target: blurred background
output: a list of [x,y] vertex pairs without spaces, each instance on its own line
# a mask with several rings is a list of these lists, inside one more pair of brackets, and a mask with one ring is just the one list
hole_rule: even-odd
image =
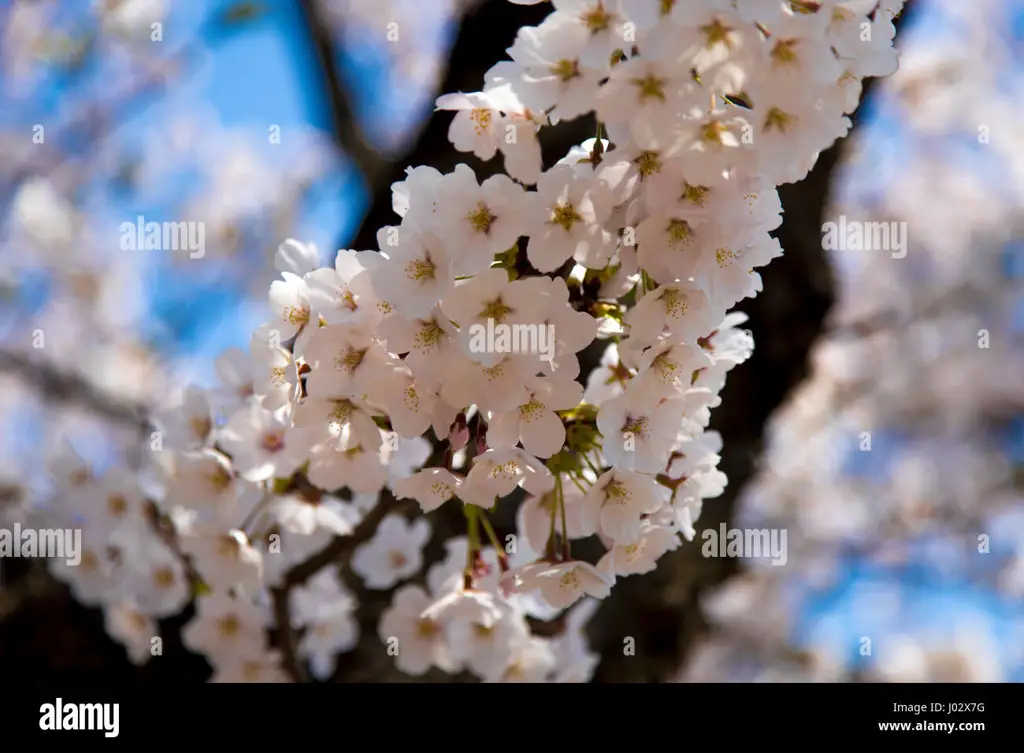
[[[786,218],[778,233],[786,254],[763,271],[764,293],[742,304],[755,340],[754,356],[731,373],[711,425],[724,436],[721,467],[730,480],[725,495],[706,504],[697,530],[727,525],[786,529],[790,553],[785,567],[702,557],[697,541],[665,556],[656,572],[623,580],[587,625],[597,681],[1024,681],[1024,150],[1024,3],[1019,0],[910,0],[896,22],[901,71],[885,80],[868,80],[851,135],[823,154],[805,181],[780,188]],[[216,387],[215,358],[228,347],[247,348],[252,330],[270,318],[267,296],[276,248],[288,236],[315,243],[327,265],[338,248],[374,249],[376,229],[394,222],[389,188],[409,166],[471,164],[482,177],[501,168],[453,151],[446,136],[451,114],[432,112],[440,93],[477,90],[522,26],[540,23],[550,5],[519,6],[503,0],[2,0],[0,15],[0,527],[51,499],[47,458],[65,440],[99,469],[135,461],[147,413],[189,384]],[[165,660],[136,665],[105,631],[102,610],[83,607],[37,561],[4,559],[0,564],[0,674],[96,681],[204,681],[210,671],[204,660],[169,641]],[[206,223],[205,256],[121,249],[121,224],[141,217]],[[906,253],[823,250],[823,225],[841,218],[906,223]],[[407,680],[380,663],[374,611],[359,609],[362,641],[338,663],[335,680]],[[585,117],[541,132],[546,166],[595,132]],[[636,636],[636,655],[622,655],[623,636]]]

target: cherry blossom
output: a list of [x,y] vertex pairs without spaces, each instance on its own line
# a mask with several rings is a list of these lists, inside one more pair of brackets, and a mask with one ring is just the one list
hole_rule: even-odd
[[[229,349],[216,360],[218,389],[178,385],[172,402],[156,410],[146,483],[121,470],[99,474],[66,446],[52,460],[53,477],[93,533],[79,569],[51,564],[79,600],[104,606],[109,631],[141,662],[152,623],[197,603],[181,639],[214,667],[213,681],[278,682],[309,674],[326,681],[360,638],[352,576],[387,602],[376,628],[382,651],[407,675],[466,671],[485,682],[587,682],[596,665],[582,628],[620,579],[652,572],[666,553],[692,544],[704,503],[722,494],[721,437],[707,428],[730,370],[750,357],[753,345],[734,306],[762,291],[760,269],[781,255],[779,185],[801,180],[836,139],[846,134],[864,75],[888,75],[895,67],[890,21],[871,4],[854,1],[795,4],[758,0],[556,0],[540,27],[520,29],[508,56],[485,74],[478,92],[445,92],[434,105],[452,115],[448,135],[456,150],[487,161],[501,153],[503,170],[484,178],[471,166],[411,166],[391,190],[396,223],[375,229],[377,249],[341,249],[325,259],[311,242],[280,239],[266,291],[268,318],[243,349]],[[14,204],[21,232],[45,247],[65,247],[82,220],[50,183],[22,185]],[[550,125],[591,113],[599,120],[598,134],[545,165],[538,134]],[[467,534],[445,542],[446,557],[424,572],[425,551],[444,508],[462,509]],[[513,533],[500,538],[492,518],[523,498]],[[528,617],[550,620],[562,615],[563,631],[550,639],[532,635]],[[596,343],[601,365],[582,375],[582,354]],[[584,562],[578,543],[592,536],[604,549]],[[243,183],[265,185],[252,166],[237,164]],[[479,340],[500,327],[516,348]],[[875,36],[862,45],[856,32],[866,22]],[[270,629],[292,650],[270,649]],[[384,13],[363,2],[352,13]]]

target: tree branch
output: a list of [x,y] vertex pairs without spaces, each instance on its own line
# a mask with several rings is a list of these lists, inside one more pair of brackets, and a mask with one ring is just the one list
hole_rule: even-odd
[[[406,165],[430,165],[442,172],[450,172],[459,162],[471,165],[481,179],[501,170],[502,161],[498,158],[485,163],[470,154],[456,152],[449,143],[448,132],[453,113],[439,110],[429,114],[411,146],[403,154],[384,157],[369,145],[358,125],[348,92],[336,68],[337,55],[330,29],[316,0],[300,0],[300,6],[322,70],[323,91],[332,113],[334,136],[338,148],[349,155],[362,171],[367,187],[369,208],[355,236],[339,239],[338,248],[375,249],[378,228],[396,223],[397,218],[392,209],[391,184],[404,180]],[[483,86],[484,74],[496,63],[506,58],[505,49],[512,45],[520,27],[539,25],[552,10],[549,2],[525,7],[502,0],[484,0],[465,14],[450,52],[442,79],[434,94],[478,91]],[[544,164],[552,164],[565,155],[569,148],[594,135],[596,123],[592,116],[585,116],[541,130]]]
[[60,403],[76,403],[111,421],[136,427],[141,431],[148,432],[152,426],[147,417],[148,410],[145,406],[117,401],[90,383],[79,373],[62,372],[49,363],[32,361],[23,355],[7,350],[0,350],[0,373],[10,373],[40,394],[46,401]]
[[290,612],[290,586],[272,589],[272,600],[276,623],[279,647],[285,667],[295,682],[302,683],[309,682],[304,663],[298,655],[297,638],[291,623]]
[[349,91],[338,70],[336,49],[334,44],[332,28],[326,19],[317,0],[299,0],[298,7],[314,48],[322,76],[323,88],[331,114],[335,138],[340,149],[353,160],[372,192],[382,176],[388,173],[391,161],[374,148],[361,127]]

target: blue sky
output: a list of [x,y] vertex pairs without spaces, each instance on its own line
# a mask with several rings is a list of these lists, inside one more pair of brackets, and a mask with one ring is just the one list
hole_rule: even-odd
[[[238,30],[219,37],[206,33],[210,54],[203,71],[177,85],[168,100],[152,108],[147,117],[159,119],[167,109],[186,109],[193,101],[213,108],[222,126],[264,134],[272,124],[280,126],[285,137],[291,128],[313,128],[330,132],[330,116],[313,83],[319,72],[304,36],[295,4],[281,1],[269,3],[267,12]],[[168,315],[181,310],[183,293],[193,301],[186,309],[192,314],[176,328],[178,345],[197,362],[195,380],[207,387],[213,384],[212,358],[223,349],[234,345],[246,347],[250,332],[267,318],[264,301],[250,301],[240,289],[225,295],[222,279],[216,278],[195,296],[190,284],[192,270],[169,277],[170,268],[154,268],[150,286],[156,306]],[[322,250],[330,247],[343,233],[351,231],[365,207],[359,175],[344,163],[320,190],[295,229],[296,236],[318,243]],[[198,9],[200,4],[180,4],[177,13]],[[146,118],[141,118],[131,126],[144,131]]]
[[[192,100],[213,106],[223,126],[247,128],[264,134],[269,124],[319,129],[329,133],[331,125],[330,111],[317,82],[320,73],[304,31],[296,4],[279,0],[267,4],[268,12],[225,39],[211,44],[209,60],[203,73],[174,92],[177,108]],[[354,103],[368,133],[383,133],[392,140],[422,118],[433,106],[423,92],[402,92],[401,96],[389,96],[389,70],[382,50],[369,44],[352,49],[339,46],[339,57]],[[216,282],[188,308],[194,315],[182,324],[180,342],[195,362],[194,379],[205,386],[213,383],[212,359],[222,350],[233,345],[246,347],[250,332],[267,318],[268,312],[259,306],[239,306],[243,296],[225,296],[222,283]],[[295,237],[318,244],[324,264],[331,264],[339,239],[354,234],[366,206],[366,193],[360,174],[344,163],[320,187],[294,231]],[[168,284],[167,269],[158,269],[152,278],[155,303],[169,311],[181,311],[178,285]],[[160,117],[159,108],[153,108],[152,117]],[[189,286],[186,278],[179,285]],[[448,44],[443,37],[437,43]]]
[[[303,27],[297,4],[284,0],[269,0],[260,16],[231,27],[219,22],[223,11],[235,3],[225,0],[197,1],[174,3],[162,33],[169,52],[179,49],[189,39],[188,66],[161,97],[148,99],[120,114],[112,140],[127,153],[153,148],[146,143],[171,119],[183,115],[216,120],[223,128],[253,144],[259,158],[283,167],[290,158],[287,149],[269,144],[266,135],[271,125],[280,126],[283,144],[292,132],[318,130],[330,141],[331,113],[319,85],[320,70]],[[164,258],[154,257],[145,270],[147,311],[141,335],[163,352],[176,354],[188,364],[186,371],[201,386],[214,386],[213,358],[226,347],[247,345],[250,333],[269,316],[264,299],[253,300],[242,279],[231,284],[228,268],[209,259],[183,270]],[[383,49],[367,42],[338,46],[339,62],[365,129],[386,144],[395,142],[433,108],[429,92],[398,89]],[[291,232],[293,236],[318,245],[324,263],[332,263],[339,239],[353,235],[367,206],[362,176],[343,157],[314,188]],[[106,181],[86,187],[85,205],[103,234],[112,239],[121,222],[143,214],[147,219],[170,219],[176,204],[196,187],[197,172],[182,168],[164,175],[143,194],[113,190]],[[33,90],[27,107],[0,108],[0,123],[53,122],[64,107],[106,95],[110,80],[122,75],[116,60],[102,67],[93,62],[73,75],[48,73]],[[89,4],[62,7],[57,23],[61,28],[80,29]],[[447,45],[452,31],[443,27],[419,32],[418,44]],[[197,152],[214,150],[215,128],[198,132],[194,146]],[[47,293],[42,282],[25,297],[34,304]],[[245,260],[253,265],[269,266],[266,256]],[[81,149],[78,141],[64,144],[72,153]],[[284,238],[269,238],[273,246]]]

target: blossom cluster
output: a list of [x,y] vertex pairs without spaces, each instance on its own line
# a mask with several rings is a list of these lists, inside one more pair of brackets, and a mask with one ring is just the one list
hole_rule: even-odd
[[[1013,682],[1024,666],[1024,620],[1015,606],[1024,592],[1024,492],[1020,431],[1024,414],[1024,349],[1021,223],[1023,160],[1014,137],[1019,127],[1013,104],[1022,93],[1019,76],[1006,81],[990,72],[1013,70],[1012,5],[988,0],[967,7],[955,0],[935,0],[920,8],[921,22],[943,31],[907,41],[900,53],[900,71],[878,87],[879,132],[901,122],[898,162],[884,159],[892,144],[870,125],[856,135],[840,193],[828,213],[906,222],[915,238],[905,258],[843,249],[830,255],[837,272],[837,299],[828,330],[811,352],[811,375],[769,423],[763,468],[739,499],[740,525],[781,527],[790,530],[790,568],[755,567],[709,594],[704,606],[714,627],[712,638],[698,646],[680,677],[687,681],[842,681],[857,677],[892,682]],[[934,51],[958,40],[971,40],[962,53],[939,56]],[[941,75],[950,65],[959,72],[954,83]],[[942,620],[936,621],[935,598],[942,598]]]
[[[552,0],[553,11],[539,27],[522,27],[506,61],[490,69],[481,92],[444,94],[436,107],[454,112],[449,137],[456,148],[486,161],[501,153],[505,171],[482,179],[464,163],[447,174],[420,165],[392,187],[397,224],[379,229],[377,250],[339,250],[333,265],[322,269],[316,248],[292,239],[280,245],[269,298],[276,317],[255,332],[248,353],[233,349],[217,361],[222,390],[187,389],[183,401],[155,419],[152,483],[117,469],[95,480],[69,448],[54,467],[71,489],[67,513],[86,518],[88,549],[79,568],[54,566],[83,602],[105,606],[110,633],[125,643],[137,661],[146,660],[159,618],[178,613],[197,594],[197,613],[181,634],[187,647],[206,656],[220,680],[286,680],[281,650],[270,648],[268,629],[301,634],[294,651],[323,679],[332,675],[335,657],[359,642],[355,595],[332,566],[296,582],[295,569],[340,538],[354,539],[350,568],[368,590],[395,590],[377,628],[381,646],[407,674],[468,671],[484,681],[586,681],[596,662],[581,631],[597,600],[606,598],[619,578],[653,571],[662,556],[693,539],[703,502],[722,493],[721,437],[707,427],[729,370],[749,357],[754,344],[734,306],[762,290],[758,269],[783,253],[772,233],[783,221],[777,185],[802,179],[822,151],[847,132],[863,78],[894,71],[892,2],[744,0]],[[598,133],[545,170],[538,136],[545,126],[593,113]],[[447,543],[448,556],[415,584],[431,534],[430,513],[457,503],[463,506],[468,534]],[[554,346],[545,354],[479,343],[477,335],[488,328],[550,330]],[[500,540],[489,517],[521,497],[516,533]],[[527,618],[549,620],[572,608],[563,632],[555,638],[532,636]],[[573,556],[572,543],[595,536],[604,548],[596,563]],[[394,500],[414,500],[426,515],[411,521],[389,510]],[[601,354],[597,369],[581,374],[583,351]],[[364,521],[379,521],[368,540],[358,540]],[[279,625],[282,592],[289,625]]]

